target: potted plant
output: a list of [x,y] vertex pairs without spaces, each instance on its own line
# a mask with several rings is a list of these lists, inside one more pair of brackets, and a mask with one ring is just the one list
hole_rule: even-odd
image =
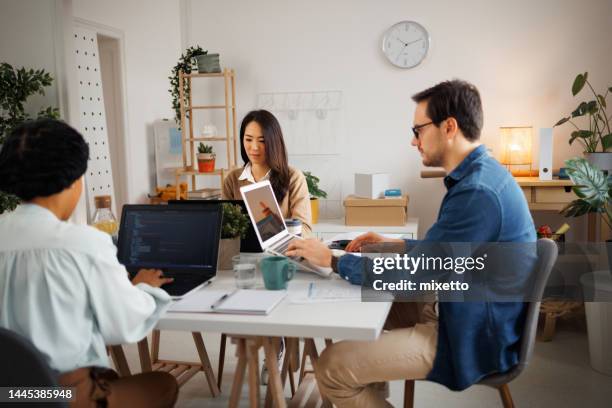
[[[606,243],[608,262],[608,271],[597,271],[584,274],[580,278],[586,298],[585,309],[591,366],[596,370],[612,376],[612,366],[608,357],[612,351],[610,342],[612,325],[612,303],[598,299],[601,295],[608,300],[612,294],[610,290],[612,279],[612,239],[608,239]],[[567,205],[562,211],[563,215],[577,217],[589,213],[596,213],[600,215],[602,221],[612,230],[612,173],[608,175],[582,158],[566,160],[567,172],[572,181],[576,184],[572,189],[578,198]]]
[[218,269],[232,269],[232,257],[240,253],[240,239],[244,238],[249,225],[249,220],[248,215],[244,214],[240,205],[228,203],[222,203],[223,214],[223,218],[218,260]]
[[198,172],[213,172],[215,168],[215,160],[216,156],[213,152],[213,147],[209,145],[206,145],[200,142],[198,146],[198,152],[197,156],[198,162]]
[[[572,88],[572,93],[574,97],[587,85],[595,98],[589,102],[583,101],[578,106],[570,115],[559,120],[554,126],[558,126],[568,122],[574,126],[576,130],[572,131],[569,141],[570,144],[577,140],[582,143],[584,148],[585,158],[602,170],[612,171],[612,136],[612,132],[610,124],[610,118],[606,112],[607,106],[606,99],[609,92],[612,92],[612,87],[608,87],[604,94],[596,93],[588,79],[588,71],[583,74],[578,74],[573,83]],[[572,119],[584,116],[587,117],[588,128],[583,129],[576,125]]]
[[[561,212],[565,217],[578,217],[588,213],[596,213],[600,215],[602,222],[606,223],[608,228],[612,229],[612,174],[606,174],[583,158],[573,158],[565,161],[568,175],[575,185],[572,189],[578,198],[567,205]],[[612,272],[612,239],[607,239],[608,253],[608,260],[610,269]]]
[[[22,68],[16,69],[7,63],[0,63],[0,149],[6,138],[14,128],[23,122],[33,118],[25,110],[24,104],[30,96],[37,94],[41,95],[45,95],[45,88],[51,85],[53,80],[50,74],[41,69],[38,70]],[[11,211],[18,205],[19,201],[17,197],[0,191],[0,214],[6,211]],[[41,107],[35,118],[41,118],[45,117],[55,119],[59,119],[59,109],[50,107]]]
[[[168,77],[171,87],[169,91],[172,97],[172,106],[175,113],[175,121],[180,127],[181,119],[180,115],[179,88],[179,71],[188,74],[193,71],[193,59],[201,55],[206,55],[207,51],[202,49],[200,46],[191,46],[181,56],[179,60],[172,70],[171,76]],[[188,80],[183,83],[184,93],[184,104],[187,105],[188,101],[186,96],[190,94],[189,90],[190,84]],[[187,110],[185,113],[187,117],[189,117],[189,113]]]
[[319,198],[327,198],[327,194],[324,190],[319,189],[318,184],[320,180],[319,178],[311,174],[311,172],[306,171],[304,173],[306,180],[310,197],[312,223],[315,224],[318,222],[319,210]]
[[216,73],[221,72],[219,54],[217,53],[211,54],[206,53],[195,56],[197,62],[198,72],[201,73]]

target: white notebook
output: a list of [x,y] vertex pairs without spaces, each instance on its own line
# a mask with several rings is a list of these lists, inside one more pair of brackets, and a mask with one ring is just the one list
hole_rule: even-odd
[[209,312],[239,314],[268,315],[274,307],[280,303],[287,295],[286,291],[255,290],[251,289],[240,289],[232,291],[226,291],[206,289],[195,292],[191,295],[176,302],[170,308],[169,312]]

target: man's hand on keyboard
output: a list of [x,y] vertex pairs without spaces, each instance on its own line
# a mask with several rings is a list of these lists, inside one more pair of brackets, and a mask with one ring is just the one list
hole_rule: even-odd
[[295,239],[289,243],[288,249],[284,254],[291,257],[295,256],[304,258],[314,265],[324,267],[331,267],[332,252],[325,244],[315,239]]

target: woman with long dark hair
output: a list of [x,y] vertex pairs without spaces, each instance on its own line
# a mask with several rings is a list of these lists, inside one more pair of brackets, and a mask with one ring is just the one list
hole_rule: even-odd
[[225,180],[222,194],[224,199],[241,199],[240,187],[264,180],[270,181],[284,218],[295,218],[301,220],[303,233],[307,235],[311,232],[311,210],[307,185],[305,178],[302,172],[289,166],[281,128],[277,119],[269,112],[265,110],[255,110],[248,113],[242,121],[240,131],[241,156],[244,162],[244,166],[229,173]]

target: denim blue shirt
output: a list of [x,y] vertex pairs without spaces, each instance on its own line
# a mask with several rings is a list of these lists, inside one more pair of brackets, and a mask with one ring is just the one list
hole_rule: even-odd
[[[485,146],[481,145],[472,151],[444,180],[447,192],[442,201],[437,220],[426,234],[424,242],[536,242],[535,228],[523,193],[509,172],[487,154]],[[442,384],[453,390],[463,390],[489,374],[507,371],[518,363],[519,348],[526,308],[525,302],[439,302],[439,328],[436,357],[428,379]],[[354,284],[362,284],[364,267],[371,260],[346,254],[338,260],[338,270],[340,275]]]

